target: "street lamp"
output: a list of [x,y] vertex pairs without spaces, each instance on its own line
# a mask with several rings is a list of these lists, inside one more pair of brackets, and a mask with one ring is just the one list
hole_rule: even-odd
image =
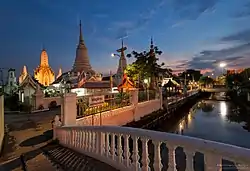
[[227,64],[225,62],[221,62],[219,65],[220,68],[222,68],[222,75],[224,70],[224,69]]
[[147,99],[148,100],[149,100],[149,96],[148,85],[149,82],[148,79],[144,79],[144,82],[146,85]]
[[118,54],[113,53],[112,52],[111,57],[116,57],[114,56],[120,57],[120,55]]

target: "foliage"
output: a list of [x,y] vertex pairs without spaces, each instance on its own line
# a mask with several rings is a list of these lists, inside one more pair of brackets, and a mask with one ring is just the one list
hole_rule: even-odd
[[49,109],[52,109],[57,108],[57,102],[55,101],[51,101],[49,105]]
[[20,111],[30,113],[32,109],[32,105],[26,103],[22,103],[21,105],[20,103]]
[[202,76],[199,80],[200,84],[204,85],[208,85],[213,83],[215,81],[210,77],[206,76]]
[[15,94],[11,95],[7,95],[3,97],[5,97],[4,101],[5,100],[4,104],[6,108],[7,108],[11,111],[18,111],[20,107],[19,99],[18,94]]
[[240,85],[243,81],[244,79],[241,74],[230,74],[226,76],[226,81],[225,81],[228,88],[232,89],[235,85],[236,86]]
[[39,104],[38,110],[43,110],[44,108],[45,107],[41,104],[40,106]]
[[202,76],[203,75],[199,72],[201,71],[190,69],[187,70],[179,74],[178,76],[184,79],[186,77],[187,80],[190,80],[199,81],[199,80]]
[[155,87],[160,76],[172,75],[171,74],[171,70],[166,68],[161,68],[165,65],[164,63],[158,64],[159,58],[155,57],[158,55],[161,55],[162,53],[163,52],[159,50],[157,46],[151,45],[151,47],[150,51],[146,51],[140,52],[133,51],[132,53],[127,55],[127,57],[132,57],[132,56],[136,59],[135,62],[133,62],[132,66],[129,67],[126,72],[134,79],[139,78],[140,80],[149,79],[151,88],[155,88]]

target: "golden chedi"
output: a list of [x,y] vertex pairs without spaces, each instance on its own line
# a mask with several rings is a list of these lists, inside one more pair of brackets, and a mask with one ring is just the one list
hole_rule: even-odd
[[48,86],[55,81],[55,75],[52,69],[49,65],[48,61],[48,57],[47,53],[45,49],[43,49],[40,56],[40,65],[35,69],[34,74],[35,79],[38,80],[39,83],[45,86]]

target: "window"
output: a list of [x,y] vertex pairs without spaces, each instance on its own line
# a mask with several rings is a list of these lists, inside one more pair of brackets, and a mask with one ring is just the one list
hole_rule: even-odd
[[10,86],[13,86],[13,82],[11,80],[10,82]]

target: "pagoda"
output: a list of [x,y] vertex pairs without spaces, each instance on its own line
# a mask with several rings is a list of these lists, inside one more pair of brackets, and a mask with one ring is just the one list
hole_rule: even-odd
[[43,49],[40,56],[40,65],[36,68],[34,72],[34,76],[37,81],[44,86],[48,86],[55,81],[55,75],[52,69],[49,65],[48,60],[48,55],[45,49]]
[[124,72],[127,66],[127,62],[125,56],[125,50],[127,50],[127,47],[124,46],[123,41],[122,39],[122,47],[116,51],[120,53],[119,57],[120,55],[119,63],[116,75],[116,80],[117,84],[120,84],[121,83],[123,78]]
[[76,50],[76,54],[75,61],[73,65],[73,72],[78,74],[83,72],[89,75],[95,75],[95,71],[94,70],[93,71],[89,60],[88,51],[88,50],[83,39],[82,29],[81,20],[80,23],[80,27],[79,42]]

